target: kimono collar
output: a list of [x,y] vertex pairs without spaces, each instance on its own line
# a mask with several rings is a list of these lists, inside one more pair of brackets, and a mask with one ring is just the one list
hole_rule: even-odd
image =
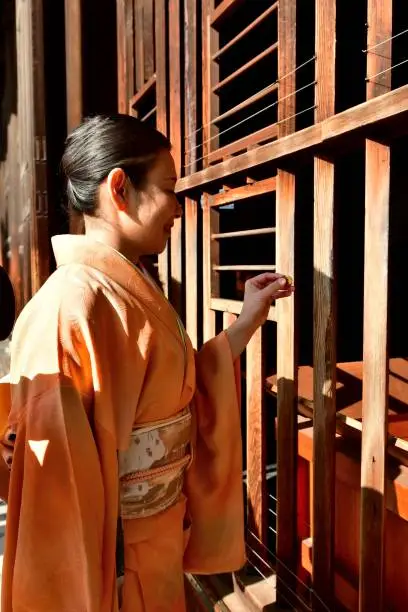
[[114,248],[83,235],[60,235],[52,237],[52,245],[58,267],[69,264],[81,264],[94,268],[107,276],[135,297],[164,322],[181,341],[177,321],[177,316],[170,304],[158,287],[154,286],[136,266]]

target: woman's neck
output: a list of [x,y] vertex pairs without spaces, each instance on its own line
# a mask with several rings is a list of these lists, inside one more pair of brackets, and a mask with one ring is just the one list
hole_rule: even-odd
[[140,254],[134,244],[131,244],[116,232],[114,228],[107,226],[98,226],[95,224],[87,224],[85,221],[85,234],[91,239],[109,246],[117,251],[134,264],[138,264],[139,262]]

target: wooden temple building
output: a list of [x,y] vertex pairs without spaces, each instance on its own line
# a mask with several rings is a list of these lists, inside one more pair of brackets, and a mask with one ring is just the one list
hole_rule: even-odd
[[0,15],[0,259],[12,277],[20,308],[53,270],[49,236],[78,225],[64,212],[58,166],[66,133],[88,114],[119,111],[137,116],[170,136],[180,178],[177,189],[186,214],[174,229],[167,251],[154,262],[164,289],[183,318],[196,347],[234,320],[241,310],[245,279],[259,272],[277,269],[295,278],[296,296],[271,307],[266,325],[253,338],[242,361],[242,425],[245,469],[243,480],[246,505],[247,566],[234,576],[186,577],[192,609],[404,612],[408,610],[408,344],[405,284],[408,259],[408,5],[406,0],[152,0],[64,0],[22,0],[2,0]]

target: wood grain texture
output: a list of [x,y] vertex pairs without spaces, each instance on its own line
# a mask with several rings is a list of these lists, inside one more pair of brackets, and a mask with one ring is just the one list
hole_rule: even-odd
[[388,365],[387,342],[388,306],[388,272],[390,151],[389,147],[376,142],[366,141],[366,196],[364,287],[364,323],[363,416],[361,485],[360,611],[379,612],[384,609],[384,594],[383,590],[384,570],[385,468],[388,435],[387,409],[388,397]]
[[293,94],[296,89],[296,74],[294,71],[296,67],[296,1],[292,0],[280,0],[278,14],[278,39],[279,43],[278,52],[278,81],[279,85],[278,106],[279,138],[286,136],[294,132],[295,128],[296,98]]
[[204,193],[202,202],[203,210],[203,340],[206,341],[213,337],[216,331],[215,322],[215,313],[211,308],[211,302],[213,287],[212,287],[214,280],[212,277],[212,263],[216,258],[216,254],[212,249],[211,233],[217,231],[216,223],[217,217],[214,217],[214,213],[208,205],[208,196]]
[[154,0],[143,0],[143,35],[144,57],[144,66],[143,77],[145,82],[151,78],[154,73],[154,4]]
[[[266,491],[266,443],[264,395],[263,390],[264,368],[262,333],[262,328],[259,328],[250,341],[247,347],[246,354],[247,368],[246,372],[247,436],[247,529],[266,546],[267,542],[267,523],[268,517]],[[251,538],[251,548],[258,548],[256,539]],[[263,558],[265,549],[261,547],[257,552]]]
[[[361,478],[360,572],[360,586],[359,611],[379,612],[384,609],[384,560],[386,461],[388,438],[388,353],[387,349],[388,329],[389,204],[390,192],[390,147],[367,139],[366,146],[364,298],[363,355],[363,416]],[[391,84],[391,70],[375,78],[369,78],[391,66],[391,40],[367,52],[367,98],[373,98],[389,91]],[[385,0],[381,4],[368,0],[368,13],[367,48],[392,37],[392,0]]]
[[186,305],[186,326],[187,332],[195,348],[197,348],[198,342],[198,313],[197,309],[198,305],[198,242],[197,228],[198,214],[198,206],[196,201],[186,198],[185,203],[185,225],[186,243],[185,247],[186,269],[186,283],[185,287]]
[[[334,590],[334,560],[335,464],[336,406],[336,331],[334,239],[335,224],[334,219],[334,183],[335,169],[333,163],[316,157],[314,164],[315,175],[314,180],[314,340],[313,348],[314,377],[314,437],[314,466],[313,489],[314,508],[313,525],[314,538],[313,575],[314,588],[317,594],[330,608],[333,604]],[[316,599],[313,603],[313,609],[323,610],[320,600]]]
[[315,48],[316,58],[315,65],[316,77],[315,100],[316,107],[315,112],[315,122],[322,121],[334,115],[335,111],[335,68],[336,46],[336,0],[316,0],[316,5],[315,28],[316,33]]
[[198,120],[197,97],[198,93],[197,70],[198,55],[197,50],[197,6],[195,0],[184,0],[184,29],[185,33],[184,40],[184,97],[185,119],[184,123],[185,143],[185,150],[184,161],[186,174],[196,171],[197,147],[197,137],[199,133],[197,130]]
[[212,121],[215,117],[219,115],[219,103],[218,96],[212,92],[214,86],[219,80],[219,68],[217,63],[212,60],[213,55],[219,49],[219,35],[211,25],[211,16],[214,9],[214,0],[203,0],[202,5],[202,54],[203,58],[202,69],[203,94],[202,105],[202,153],[204,166],[208,166],[207,155],[218,147],[218,128]]
[[133,34],[134,56],[134,90],[129,97],[142,88],[145,81],[144,71],[145,61],[145,48],[143,15],[144,9],[143,4],[144,0],[133,0]]
[[65,37],[66,59],[67,112],[67,129],[69,134],[81,121],[83,113],[82,68],[82,17],[81,0],[65,0]]

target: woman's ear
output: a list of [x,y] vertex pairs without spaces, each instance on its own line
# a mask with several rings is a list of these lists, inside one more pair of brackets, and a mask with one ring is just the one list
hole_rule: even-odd
[[112,201],[115,205],[117,209],[122,211],[126,210],[128,205],[126,195],[126,181],[127,177],[123,169],[119,168],[114,168],[109,174],[107,178],[107,185],[109,194]]

